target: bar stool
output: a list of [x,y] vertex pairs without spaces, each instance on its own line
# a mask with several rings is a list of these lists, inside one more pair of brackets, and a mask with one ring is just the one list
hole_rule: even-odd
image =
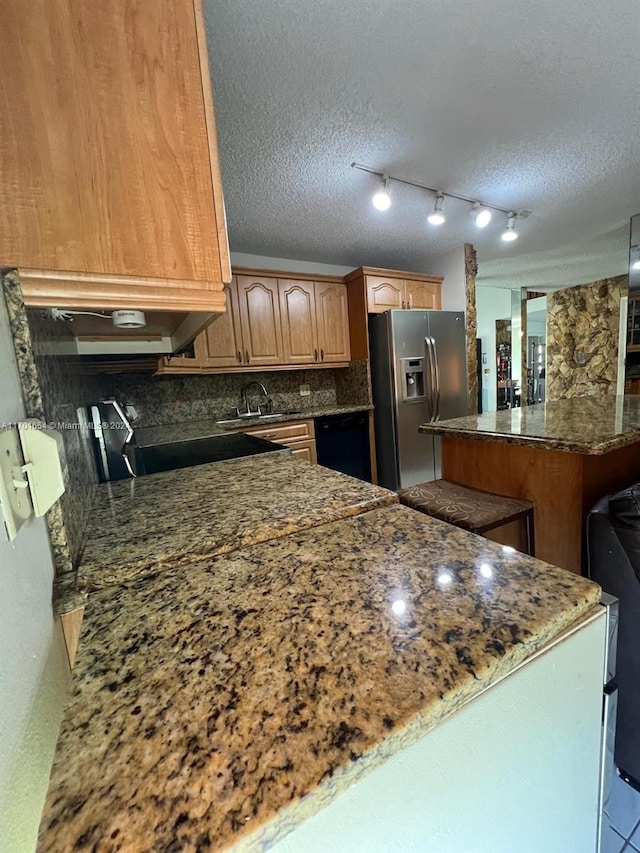
[[495,528],[520,519],[524,520],[527,542],[527,554],[535,556],[534,523],[534,504],[528,500],[511,498],[470,488],[451,481],[441,479],[398,490],[400,502],[413,509],[475,533],[481,535]]

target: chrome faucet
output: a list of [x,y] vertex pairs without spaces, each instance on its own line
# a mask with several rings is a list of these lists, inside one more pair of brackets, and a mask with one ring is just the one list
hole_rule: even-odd
[[250,404],[248,394],[249,389],[255,386],[260,390],[261,394],[265,397],[265,401],[270,402],[269,394],[265,386],[260,382],[254,381],[243,384],[241,391],[241,400],[244,406],[244,412],[238,411],[238,416],[245,417],[260,416],[262,413],[259,403],[255,411],[250,408]]

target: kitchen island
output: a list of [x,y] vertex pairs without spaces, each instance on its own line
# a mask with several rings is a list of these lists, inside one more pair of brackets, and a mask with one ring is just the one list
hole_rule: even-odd
[[508,496],[532,500],[535,505],[536,554],[539,558],[577,573],[584,569],[584,529],[587,513],[600,497],[640,481],[640,396],[606,396],[577,398],[421,425],[420,432],[440,435],[442,440],[442,477],[475,488]]

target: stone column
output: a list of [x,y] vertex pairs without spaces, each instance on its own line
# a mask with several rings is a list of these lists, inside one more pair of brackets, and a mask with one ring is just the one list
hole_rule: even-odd
[[464,244],[465,270],[466,316],[468,383],[468,398],[469,414],[477,414],[478,389],[477,370],[477,354],[476,347],[477,325],[476,290],[477,261],[476,252],[472,244]]

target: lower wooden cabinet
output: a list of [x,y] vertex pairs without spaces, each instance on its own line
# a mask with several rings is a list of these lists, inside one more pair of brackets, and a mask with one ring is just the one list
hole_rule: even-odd
[[314,423],[312,419],[294,421],[268,426],[261,426],[235,430],[286,446],[291,448],[292,455],[304,459],[312,464],[317,464],[317,460]]

